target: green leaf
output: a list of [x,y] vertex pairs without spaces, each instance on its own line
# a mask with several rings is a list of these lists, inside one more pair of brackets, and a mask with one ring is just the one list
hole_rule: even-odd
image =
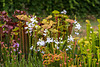
[[15,31],[19,30],[19,27],[14,27],[16,28],[12,30]]
[[0,28],[1,27],[5,24],[0,24]]

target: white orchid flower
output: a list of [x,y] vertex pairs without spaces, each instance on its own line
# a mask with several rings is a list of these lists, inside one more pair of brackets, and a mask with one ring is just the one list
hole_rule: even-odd
[[60,12],[63,14],[66,14],[67,12],[68,11],[64,10]]

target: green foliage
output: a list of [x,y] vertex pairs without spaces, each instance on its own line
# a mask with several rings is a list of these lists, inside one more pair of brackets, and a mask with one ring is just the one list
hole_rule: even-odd
[[49,1],[45,0],[35,0],[37,1],[33,0],[0,0],[0,8],[1,8],[0,10],[4,10],[10,13],[11,13],[15,10],[17,9],[22,10],[24,10],[31,14],[34,12],[36,13],[34,14],[41,15],[39,14],[44,15],[50,14],[51,11],[55,10],[62,11],[63,9],[67,10],[68,14],[70,15],[74,14],[75,15],[79,15],[77,16],[81,15],[83,17],[87,15],[87,14],[90,15],[92,14],[98,16],[100,15],[99,11],[100,13],[100,8],[99,10],[100,6],[100,3],[99,5],[100,1],[98,0],[80,0],[82,1],[78,0],[47,0]]

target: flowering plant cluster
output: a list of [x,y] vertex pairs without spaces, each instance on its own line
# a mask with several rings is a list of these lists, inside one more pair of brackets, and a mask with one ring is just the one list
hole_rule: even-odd
[[[19,67],[23,67],[27,66],[32,67],[75,67],[73,66],[78,67],[84,66],[83,67],[87,66],[90,67],[92,66],[97,67],[95,66],[99,67],[99,63],[100,63],[99,59],[100,59],[99,55],[100,51],[100,23],[98,26],[98,31],[94,31],[91,25],[89,20],[86,20],[87,24],[87,36],[84,38],[80,38],[80,40],[77,36],[79,35],[79,31],[81,27],[81,25],[75,20],[69,19],[68,15],[66,15],[67,11],[63,10],[60,14],[60,12],[55,10],[52,12],[54,14],[49,16],[42,19],[34,15],[26,15],[26,13],[19,10],[18,10],[14,12],[14,17],[17,18],[17,22],[16,22],[15,26],[13,26],[7,22],[6,22],[0,26],[0,65],[2,66],[9,67],[14,66]],[[72,31],[74,30],[76,37],[72,36]],[[19,13],[19,15],[15,14],[18,13]],[[99,18],[98,21],[99,22],[100,22]],[[2,13],[4,12],[0,12]],[[3,15],[5,14],[1,14]]]

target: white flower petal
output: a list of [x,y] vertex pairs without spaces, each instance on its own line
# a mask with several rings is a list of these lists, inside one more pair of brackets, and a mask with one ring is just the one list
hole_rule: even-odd
[[65,50],[68,51],[68,49]]
[[74,41],[74,39],[70,34],[70,37],[68,36],[67,42],[72,41]]
[[45,36],[46,36],[46,34],[42,34]]
[[44,51],[40,52],[44,54]]
[[48,36],[46,43],[48,43],[53,42],[53,38],[49,38]]
[[33,28],[27,28],[31,31],[32,31]]
[[29,33],[32,33],[32,31],[29,31]]
[[91,29],[93,28],[91,27],[90,27]]
[[58,49],[59,49],[58,45],[57,48]]
[[82,26],[78,23],[77,23],[75,28],[79,30],[81,27]]
[[28,27],[23,28],[26,29],[28,29]]
[[46,30],[45,28],[44,33],[48,32],[47,28]]
[[59,42],[62,43],[63,43],[63,41]]
[[24,33],[27,34],[29,32],[27,31]]
[[33,48],[33,46],[31,46],[30,49],[31,51]]
[[26,24],[27,26],[29,22],[26,22]]
[[60,12],[63,14],[66,14],[67,12],[68,11],[64,10]]
[[92,33],[92,31],[89,32]]
[[79,33],[75,32],[76,35],[79,35]]
[[74,20],[75,21],[74,24],[77,24],[77,22],[78,21]]

